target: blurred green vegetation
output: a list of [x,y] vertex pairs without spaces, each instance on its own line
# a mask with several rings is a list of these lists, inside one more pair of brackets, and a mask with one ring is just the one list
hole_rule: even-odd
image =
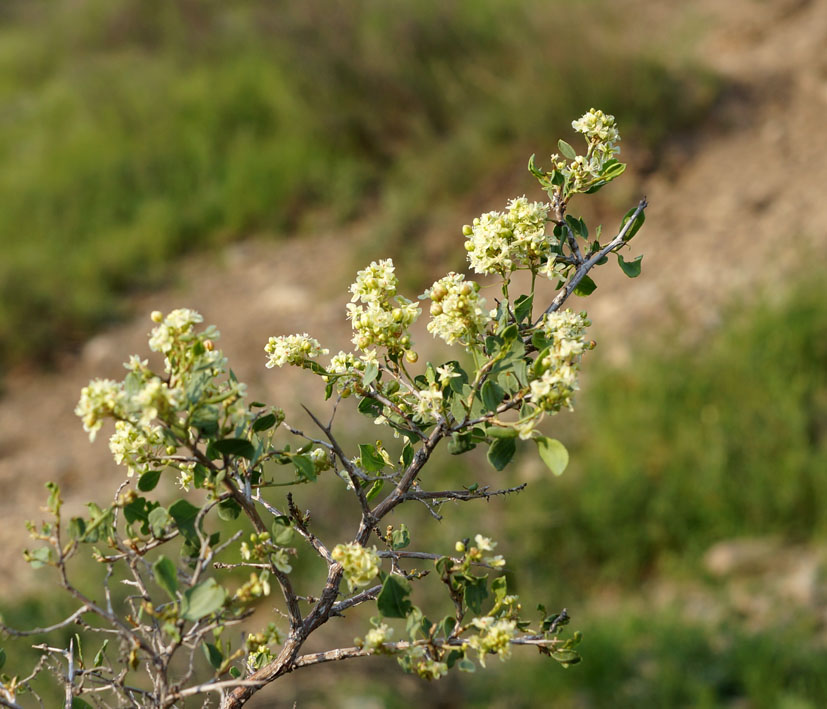
[[370,215],[390,243],[417,232],[436,202],[450,200],[495,177],[502,164],[513,164],[514,145],[524,154],[552,152],[557,135],[592,104],[617,114],[626,138],[653,149],[668,135],[693,127],[716,97],[716,81],[697,67],[664,65],[642,42],[624,41],[623,28],[634,27],[604,0],[576,4],[543,0],[464,0],[459,2],[360,0],[344,4],[313,0],[291,3],[221,2],[217,0],[82,0],[72,3],[8,0],[0,13],[0,365],[47,362],[59,351],[79,345],[94,328],[126,312],[125,292],[152,285],[175,271],[174,257],[186,251],[201,250],[253,233],[275,233],[317,226]]
[[[823,670],[827,657],[824,645],[812,641],[812,634],[795,627],[778,627],[749,633],[737,625],[707,626],[689,623],[673,611],[632,611],[622,606],[614,617],[593,618],[577,623],[586,637],[581,646],[585,661],[564,670],[547,659],[525,651],[517,653],[505,664],[492,657],[487,669],[471,674],[450,675],[438,682],[411,684],[401,692],[399,684],[371,682],[370,671],[364,667],[355,672],[338,668],[337,687],[345,697],[355,697],[345,706],[378,706],[394,709],[423,705],[440,709],[463,707],[470,709],[533,709],[541,705],[561,709],[628,709],[644,707],[714,709],[742,706],[752,709],[817,709],[827,703],[827,678]],[[323,688],[299,693],[299,703],[326,706]],[[398,671],[389,659],[386,673]]]
[[[726,313],[719,328],[678,347],[634,348],[630,363],[618,368],[597,362],[587,363],[589,382],[570,422],[572,468],[557,482],[537,486],[531,496],[533,534],[524,541],[530,558],[539,558],[548,544],[569,585],[579,576],[593,583],[593,579],[634,586],[653,572],[689,566],[715,541],[740,536],[774,536],[791,543],[824,539],[827,528],[827,309],[818,277],[812,277],[779,300],[743,305]],[[517,514],[515,524],[524,524],[526,518]]]

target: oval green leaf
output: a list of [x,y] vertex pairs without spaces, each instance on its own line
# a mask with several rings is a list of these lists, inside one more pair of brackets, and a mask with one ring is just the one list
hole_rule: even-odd
[[187,620],[196,621],[221,609],[225,601],[227,591],[211,578],[184,592],[182,603],[182,617]]
[[487,455],[487,459],[495,469],[499,471],[503,470],[512,458],[516,450],[515,438],[496,438],[489,448]]
[[177,581],[177,571],[174,563],[162,554],[153,565],[153,571],[156,582],[166,591],[173,601],[177,599],[178,582]]
[[558,440],[540,436],[534,439],[537,445],[540,457],[553,474],[560,476],[567,467],[569,459],[568,449]]

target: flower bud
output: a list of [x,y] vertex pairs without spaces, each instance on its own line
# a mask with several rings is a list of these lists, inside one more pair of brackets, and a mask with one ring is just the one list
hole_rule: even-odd
[[156,310],[151,313],[150,317],[153,322],[158,323],[162,322],[163,320],[163,313],[160,311]]
[[210,352],[214,350],[215,349],[215,345],[213,341],[209,339],[206,339],[203,344],[205,349],[206,350]]
[[418,355],[415,351],[411,350],[407,350],[405,353],[405,359],[410,363],[414,363],[418,361]]
[[473,230],[471,226],[469,225],[465,225],[462,227],[462,231],[463,235],[467,236],[471,236],[473,234]]
[[464,553],[466,548],[465,549],[465,545],[462,541],[458,541],[457,543],[456,541],[455,548],[456,552],[460,553]]

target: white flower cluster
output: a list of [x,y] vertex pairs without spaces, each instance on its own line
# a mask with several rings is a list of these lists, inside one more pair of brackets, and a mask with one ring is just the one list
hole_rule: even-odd
[[354,384],[360,381],[367,363],[377,363],[375,350],[370,350],[360,357],[352,353],[340,351],[332,357],[327,369],[331,376],[324,376],[323,379],[327,382],[335,380],[337,391],[344,397],[351,396]]
[[377,575],[379,571],[379,557],[375,549],[368,549],[356,543],[339,544],[332,550],[331,557],[342,565],[344,576],[351,592],[359,587],[368,585]]
[[420,390],[415,392],[416,398],[413,409],[422,423],[428,423],[435,422],[443,415],[444,401],[442,390],[438,384],[431,384],[429,388]]
[[575,313],[570,310],[545,315],[541,328],[543,333],[550,342],[549,350],[539,363],[540,376],[531,382],[529,400],[544,411],[557,411],[564,406],[571,406],[571,395],[578,389],[577,376],[581,355],[588,347],[584,338],[586,329],[590,324],[585,313]]
[[305,366],[306,362],[328,352],[317,340],[304,333],[277,337],[271,336],[264,348],[265,352],[269,355],[266,367],[271,368],[276,366],[281,367],[286,364],[300,366]]
[[620,138],[614,116],[592,108],[580,118],[572,122],[573,129],[584,135],[588,143],[586,156],[578,155],[568,163],[558,154],[551,155],[552,166],[564,175],[575,192],[586,189],[601,177],[606,162],[614,158],[620,151],[618,144]]
[[322,473],[332,467],[331,453],[327,449],[319,447],[310,451],[309,456],[314,465],[314,467],[316,474]]
[[81,418],[84,430],[89,433],[90,441],[94,441],[98,430],[102,427],[104,419],[110,417],[122,417],[124,413],[124,408],[126,397],[121,383],[108,379],[96,379],[82,389],[80,399],[73,413]]
[[138,393],[133,397],[132,401],[140,411],[139,426],[147,430],[155,419],[178,409],[183,403],[183,392],[176,387],[170,387],[158,377],[151,377],[144,384]]
[[193,325],[203,322],[203,317],[194,310],[184,308],[173,310],[164,319],[160,311],[153,311],[152,320],[160,324],[151,331],[149,342],[150,349],[166,354],[172,350],[175,343],[191,338],[193,334]]
[[147,361],[132,355],[124,365],[128,372],[123,382],[105,379],[94,380],[83,389],[75,411],[93,441],[105,418],[115,419],[115,431],[110,439],[109,446],[115,461],[128,467],[130,476],[157,466],[171,465],[181,472],[179,483],[186,489],[194,480],[193,464],[185,461],[171,462],[163,450],[164,445],[170,446],[178,435],[188,436],[186,410],[195,411],[203,417],[213,411],[217,421],[221,407],[226,422],[234,427],[242,426],[253,416],[244,404],[245,385],[232,378],[221,382],[218,377],[226,372],[226,360],[212,342],[220,335],[213,326],[196,333],[194,325],[203,321],[199,314],[189,309],[178,309],[165,317],[159,312],[153,312],[151,318],[157,325],[150,334],[150,348],[164,353],[167,378],[163,379],[151,372]]
[[511,641],[516,633],[516,621],[503,618],[497,619],[491,616],[487,616],[480,618],[474,618],[470,623],[475,627],[480,630],[479,634],[468,639],[468,644],[479,653],[480,665],[485,666],[485,656],[490,653],[497,653],[503,662],[511,656]]
[[150,451],[163,442],[160,426],[148,426],[140,428],[125,420],[117,420],[115,424],[115,433],[110,437],[109,447],[114,459],[117,464],[125,464],[128,468],[128,474],[131,478],[136,468],[148,462]]
[[418,305],[397,293],[398,280],[395,275],[392,260],[388,259],[377,262],[373,262],[366,268],[358,272],[356,281],[350,286],[351,302],[347,306],[347,315],[350,320],[355,333],[352,341],[361,351],[371,347],[386,347],[391,354],[407,353],[411,348],[411,339],[407,330],[417,319],[421,311]]
[[473,220],[473,224],[462,227],[467,240],[465,244],[470,264],[476,273],[484,274],[497,273],[503,275],[517,269],[536,265],[549,256],[552,240],[545,233],[549,204],[537,202],[529,202],[524,196],[510,200],[506,212],[488,212]]
[[463,275],[452,272],[436,282],[422,297],[429,297],[433,302],[430,308],[431,319],[427,326],[428,331],[444,340],[449,344],[457,342],[468,345],[478,340],[486,325],[488,318],[485,308],[485,300],[479,296],[479,283],[465,280]]
[[248,668],[253,671],[274,658],[273,654],[268,645],[273,644],[280,644],[282,640],[281,634],[276,627],[274,623],[269,623],[264,632],[248,634],[245,639],[245,644],[248,652],[247,663]]
[[423,646],[415,646],[406,653],[411,660],[411,669],[420,677],[424,679],[431,680],[439,679],[448,673],[448,667],[446,662],[435,660],[430,655]]
[[269,572],[267,570],[260,575],[254,572],[250,574],[249,580],[240,586],[233,597],[244,603],[248,603],[258,598],[264,597],[270,594],[271,588],[268,579]]
[[384,643],[388,641],[393,634],[393,629],[383,622],[381,624],[367,632],[365,637],[361,644],[363,649],[371,652],[375,652],[379,651]]
[[483,563],[493,568],[501,568],[506,564],[505,559],[500,555],[484,557],[482,552],[492,552],[497,545],[497,543],[488,538],[478,534],[474,538],[475,545],[470,548],[467,552],[468,557],[471,561]]
[[579,119],[572,122],[572,128],[576,131],[585,135],[587,140],[592,144],[597,145],[596,150],[608,158],[620,152],[617,144],[620,140],[620,135],[616,125],[615,117],[602,111],[592,108]]

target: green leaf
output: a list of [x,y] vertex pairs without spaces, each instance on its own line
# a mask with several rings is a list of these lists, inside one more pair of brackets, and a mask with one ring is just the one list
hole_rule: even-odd
[[312,459],[308,456],[303,454],[300,454],[293,456],[292,461],[296,469],[298,477],[303,480],[314,482],[317,478],[316,469]]
[[578,218],[571,215],[566,215],[566,221],[569,227],[576,236],[579,236],[587,241],[589,236],[587,227],[582,218]]
[[173,601],[177,600],[177,594],[178,586],[176,565],[170,559],[162,555],[156,561],[152,566],[155,579],[159,586],[166,591]]
[[270,429],[275,425],[277,418],[273,412],[256,419],[253,424],[252,429],[255,432],[261,432]]
[[200,406],[193,414],[190,420],[190,424],[206,436],[212,436],[216,434],[218,430],[218,422],[220,411],[217,405]]
[[518,322],[521,322],[529,317],[533,303],[533,296],[523,295],[516,300],[514,309],[516,318]]
[[516,450],[516,444],[514,438],[496,438],[490,446],[487,454],[487,458],[489,462],[496,470],[501,471],[511,460]]
[[237,519],[241,511],[241,507],[235,499],[229,498],[220,502],[218,506],[218,514],[219,518],[225,521],[231,521]]
[[514,428],[491,425],[485,431],[486,436],[497,439],[502,438],[514,438],[519,434]]
[[496,601],[501,601],[507,594],[507,581],[505,576],[500,576],[492,581],[491,588],[494,593]]
[[482,577],[471,576],[466,578],[464,586],[464,600],[469,609],[475,614],[480,614],[482,611],[482,604],[488,596],[487,586],[486,588],[487,577]]
[[49,492],[49,498],[48,496],[47,506],[50,512],[54,515],[58,514],[62,501],[60,497],[60,491],[58,486],[51,482],[47,482],[46,487]]
[[143,473],[139,478],[137,485],[138,489],[144,492],[148,492],[154,489],[157,485],[162,472],[161,470],[154,470]]
[[451,404],[450,408],[451,414],[456,422],[461,423],[466,419],[468,413],[463,400],[459,395],[451,398]]
[[[628,241],[632,239],[642,226],[645,221],[645,211],[641,211],[637,217],[634,224],[628,230],[624,237],[624,241]],[[637,208],[633,208],[628,211],[624,217],[621,224],[621,231],[630,219],[631,219]]]
[[367,472],[380,472],[386,465],[385,461],[374,445],[370,444],[359,444],[361,467]]
[[463,434],[453,433],[447,447],[449,454],[454,455],[459,455],[469,451],[475,448],[476,444],[468,433]]
[[93,663],[93,667],[97,668],[103,664],[105,657],[105,652],[107,648],[109,643],[109,639],[107,638],[103,642],[101,647],[94,657]]
[[362,377],[362,385],[366,387],[370,385],[377,378],[379,374],[379,369],[377,363],[370,363],[366,365],[364,373]]
[[512,323],[502,331],[500,335],[503,342],[507,344],[512,342],[518,337],[519,333],[519,328],[516,323]]
[[535,162],[535,154],[532,154],[528,162],[528,169],[530,173],[543,183],[542,177],[543,179],[546,175],[545,171],[540,168],[536,167]]
[[271,528],[272,540],[276,545],[281,546],[288,544],[291,540],[293,535],[293,531],[289,517],[283,516],[279,516],[275,518]]
[[26,551],[26,559],[30,566],[34,569],[40,568],[52,561],[52,548],[43,546],[45,547],[40,547],[30,552]]
[[0,648],[0,670],[5,665],[6,659],[6,654],[4,649]]
[[230,676],[235,679],[239,678],[242,674],[240,669],[236,666],[232,666],[231,668],[230,666],[229,672]]
[[124,517],[129,525],[137,521],[141,523],[141,532],[145,534],[150,534],[149,516],[150,512],[160,505],[160,503],[150,501],[143,497],[136,497],[133,501],[123,507]]
[[457,668],[461,671],[471,673],[475,672],[476,668],[475,664],[469,658],[464,658],[457,663]]
[[200,548],[200,543],[195,526],[195,521],[200,509],[184,499],[180,499],[171,505],[168,510],[169,514],[173,519],[177,528],[183,537],[192,545],[196,548]]
[[240,456],[251,460],[255,454],[255,448],[249,440],[240,438],[229,438],[216,441],[211,444],[210,448],[215,452],[225,456]]
[[415,452],[413,445],[408,441],[403,448],[402,453],[402,463],[406,468],[410,465],[413,460]]
[[377,599],[377,606],[379,611],[383,617],[396,618],[402,618],[406,617],[413,607],[408,598],[411,592],[411,587],[409,582],[401,577],[393,575],[387,575]]
[[577,156],[577,154],[573,147],[561,138],[558,142],[558,147],[562,155],[571,160],[574,160]]
[[86,523],[84,519],[80,517],[75,517],[70,520],[69,529],[69,533],[71,538],[76,541],[87,541],[84,539],[86,532]]
[[574,289],[574,294],[580,296],[587,296],[596,290],[597,286],[593,280],[587,275],[585,275]]
[[624,260],[622,255],[619,253],[617,254],[619,266],[626,276],[630,278],[635,278],[639,276],[641,272],[641,262],[644,255],[640,255],[633,260],[628,262]]
[[185,620],[196,621],[220,610],[225,602],[226,592],[212,577],[184,592],[182,603],[181,615]]
[[626,164],[620,162],[616,160],[611,160],[604,164],[603,170],[600,177],[606,182],[608,182],[620,176],[626,170]]
[[216,670],[220,668],[223,662],[224,657],[220,650],[214,645],[210,643],[204,643],[203,648],[204,653],[210,665]]
[[453,365],[455,374],[460,375],[449,378],[449,388],[457,394],[462,395],[464,387],[468,384],[468,375],[456,360],[445,363]]
[[494,411],[502,403],[505,393],[501,387],[496,382],[489,378],[483,383],[480,394],[484,405],[488,411]]
[[362,398],[357,407],[359,412],[368,416],[375,417],[381,414],[382,410],[382,405],[378,402],[369,398]]
[[541,436],[534,439],[537,445],[539,455],[548,468],[556,475],[561,475],[567,467],[569,459],[569,455],[564,445],[558,440]]
[[153,509],[149,514],[147,520],[152,535],[157,538],[160,538],[163,534],[165,530],[173,520],[168,512],[165,508],[159,506]]
[[80,636],[76,632],[74,635],[74,641],[77,654],[78,663],[82,668],[83,664],[83,657],[82,644]]
[[380,479],[373,482],[373,483],[366,494],[366,500],[370,501],[376,497],[382,489],[384,485],[384,480]]
[[391,536],[391,545],[393,550],[403,549],[410,544],[410,535],[406,526],[403,522],[398,529],[394,529]]
[[553,651],[550,653],[552,658],[559,662],[564,666],[569,666],[577,663],[581,661],[581,657],[578,652],[570,649],[562,649],[557,651]]

